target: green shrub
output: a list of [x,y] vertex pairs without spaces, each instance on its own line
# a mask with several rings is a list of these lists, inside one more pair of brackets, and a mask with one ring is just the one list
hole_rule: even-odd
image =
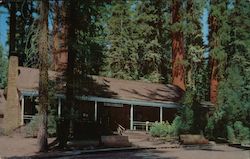
[[232,125],[234,126],[226,126],[228,127],[227,131],[228,135],[228,140],[232,143],[250,143],[250,130],[247,126],[246,128],[241,121],[237,121]]
[[155,137],[164,137],[172,135],[173,131],[172,127],[168,122],[164,122],[160,123],[161,122],[156,122],[151,126],[150,130],[150,134]]
[[182,133],[189,133],[191,130],[193,123],[193,112],[191,108],[189,107],[183,107],[180,111],[180,116],[176,116],[171,125],[168,121],[162,123],[156,122],[152,125],[150,129],[150,133],[152,136],[159,137],[169,137],[169,136],[173,137],[177,136]]
[[36,137],[38,130],[38,126],[39,120],[38,116],[35,116],[25,127],[25,132],[27,137]]
[[176,116],[171,125],[172,127],[172,133],[175,137],[176,136],[180,134],[181,128],[183,124],[180,116]]
[[176,118],[179,120],[181,120],[177,122],[179,122],[179,126],[180,128],[179,133],[187,133],[191,131],[193,125],[194,117],[194,113],[192,109],[190,107],[186,106],[183,109],[182,107],[181,113],[179,119],[178,119],[178,115]]
[[227,137],[230,143],[235,143],[236,142],[235,133],[234,135],[234,130],[231,126],[227,126]]
[[184,107],[179,111],[180,115],[176,116],[171,125],[172,129],[172,133],[175,137],[176,136],[182,133],[189,133],[191,131],[193,123],[193,112],[191,108],[189,107]]
[[209,117],[208,120],[207,124],[205,128],[205,133],[207,138],[208,137],[209,139],[213,139],[213,140],[219,137],[222,138],[226,138],[227,134],[227,122],[225,118],[225,112],[221,109],[219,109],[215,111],[212,116]]
[[[36,137],[38,132],[39,116],[37,115],[35,115],[33,119],[25,126],[25,132],[27,137]],[[50,136],[55,136],[56,132],[56,119],[57,117],[51,114],[49,114],[48,117],[48,129],[47,129],[49,137]]]

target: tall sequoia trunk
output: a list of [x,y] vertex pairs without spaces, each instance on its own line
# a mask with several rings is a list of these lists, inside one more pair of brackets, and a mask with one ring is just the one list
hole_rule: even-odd
[[59,140],[59,145],[61,148],[65,147],[69,136],[71,127],[70,128],[71,116],[70,118],[71,111],[74,105],[75,100],[74,89],[74,73],[75,61],[76,51],[74,47],[73,46],[75,45],[76,41],[76,36],[75,25],[74,25],[77,20],[76,19],[75,12],[77,1],[73,0],[68,2],[67,6],[65,1],[64,5],[63,8],[64,8],[63,19],[64,26],[63,27],[63,47],[67,53],[66,55],[68,55],[67,60],[67,66],[65,76],[66,74],[66,105],[63,107],[62,112],[63,118],[62,122],[60,126],[61,130]]
[[55,0],[54,5],[54,11],[53,28],[53,51],[52,49],[53,57],[53,69],[56,70],[60,67],[58,66],[59,60],[58,62],[59,58],[59,30],[59,5],[58,0]]
[[48,147],[47,136],[47,127],[48,107],[48,20],[49,2],[46,0],[42,0],[40,3],[40,21],[39,40],[38,44],[39,64],[39,72],[40,70],[39,77],[39,107],[38,111],[39,119],[38,142],[38,151],[41,152],[47,151]]
[[[182,89],[185,90],[185,72],[183,63],[184,57],[184,41],[183,32],[179,30],[180,31],[173,31],[171,37],[172,35],[172,58],[173,62],[172,67],[172,83],[177,86],[178,86]],[[173,0],[172,9],[172,24],[179,23],[180,21],[180,7],[181,3],[180,0]]]
[[[219,62],[214,57],[214,55],[210,55],[209,63],[210,65],[210,97],[210,101],[215,104],[217,102],[218,86],[219,81],[218,80],[218,66]],[[211,29],[210,34],[210,36],[211,50],[217,47],[218,47],[218,43],[214,37],[213,34],[216,34],[218,30],[218,24],[217,20],[215,16],[210,15],[209,20],[209,24]]]
[[[68,54],[67,35],[68,25],[66,19],[66,12],[67,6],[66,4],[70,2],[68,1],[64,1],[63,0],[62,5],[56,0],[54,4],[54,12],[55,16],[53,21],[53,65],[54,70],[59,71],[57,72],[62,72],[66,71],[68,62]],[[60,11],[61,9],[61,13]]]
[[211,69],[210,80],[210,100],[214,105],[217,101],[218,89],[219,80],[218,82],[218,70],[217,72],[218,66],[218,61],[216,59],[212,58],[211,57],[210,65]]

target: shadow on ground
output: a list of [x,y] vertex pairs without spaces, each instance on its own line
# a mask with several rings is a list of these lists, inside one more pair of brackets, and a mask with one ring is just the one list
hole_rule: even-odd
[[48,156],[44,157],[44,154],[39,154],[32,156],[13,157],[7,158],[10,159],[43,159],[47,158],[68,159],[178,159],[178,157],[172,156],[166,157],[161,155],[163,154],[162,151],[154,150],[137,150],[135,151],[130,151],[108,152],[97,153],[83,154],[75,154],[75,156],[73,152],[73,154],[69,156],[57,157]]

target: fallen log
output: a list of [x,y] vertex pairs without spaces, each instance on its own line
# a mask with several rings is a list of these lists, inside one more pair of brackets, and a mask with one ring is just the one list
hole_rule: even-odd
[[204,136],[200,135],[188,134],[184,134],[186,135],[180,135],[179,139],[182,144],[186,145],[201,144],[208,144],[209,142]]
[[101,136],[101,142],[104,146],[111,147],[127,147],[131,146],[131,144],[128,139],[128,136],[115,135],[111,135],[109,136]]

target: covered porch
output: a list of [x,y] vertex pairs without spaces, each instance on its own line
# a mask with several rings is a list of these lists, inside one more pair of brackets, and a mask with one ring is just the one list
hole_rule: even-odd
[[[79,109],[83,117],[88,116],[89,120],[94,121],[100,123],[108,122],[113,129],[118,124],[122,126],[127,129],[134,130],[142,129],[144,130],[148,129],[146,127],[147,123],[158,121],[158,122],[162,122],[167,120],[170,121],[174,118],[175,113],[180,106],[177,102],[156,102],[137,100],[130,100],[109,98],[90,96],[76,96],[76,99],[79,101],[77,105],[77,109]],[[36,112],[35,106],[35,102],[34,98],[38,97],[38,92],[34,90],[32,91],[23,90],[21,93],[21,125],[24,125],[25,123],[33,118]],[[61,94],[56,94],[57,104],[57,114],[60,118],[62,113],[62,108],[64,105],[65,95]]]

